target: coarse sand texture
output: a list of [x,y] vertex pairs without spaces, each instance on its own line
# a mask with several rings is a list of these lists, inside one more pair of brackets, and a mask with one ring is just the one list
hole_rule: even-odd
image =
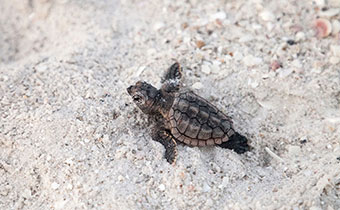
[[[336,210],[340,208],[340,0],[213,0],[209,1],[185,0],[0,0],[0,209],[168,209],[246,209],[289,209]],[[177,144],[178,153],[176,165],[169,164],[164,157],[164,147],[150,137],[152,124],[133,102],[126,89],[141,79],[160,89],[162,74],[175,60],[183,65],[184,88],[191,89],[231,117],[236,131],[248,138],[252,150],[242,154],[218,147],[193,147]]]

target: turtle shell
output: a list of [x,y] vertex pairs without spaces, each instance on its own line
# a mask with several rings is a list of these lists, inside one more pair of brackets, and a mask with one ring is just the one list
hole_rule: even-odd
[[169,127],[173,136],[178,140],[192,146],[203,146],[220,144],[229,140],[229,139],[235,132],[233,128],[231,119],[206,100],[192,92],[179,92],[181,93],[176,93],[174,102],[169,112],[168,121]]

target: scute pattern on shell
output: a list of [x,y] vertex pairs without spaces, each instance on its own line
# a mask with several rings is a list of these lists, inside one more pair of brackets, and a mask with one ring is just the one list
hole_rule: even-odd
[[172,135],[180,141],[193,146],[202,146],[220,144],[229,140],[229,138],[234,132],[231,119],[224,114],[206,100],[197,95],[192,92],[180,92],[175,94],[175,99],[169,113],[168,120]]

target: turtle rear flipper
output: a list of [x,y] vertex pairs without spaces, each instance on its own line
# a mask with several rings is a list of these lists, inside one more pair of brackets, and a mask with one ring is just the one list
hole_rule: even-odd
[[226,142],[221,143],[223,144],[217,145],[223,148],[225,148],[233,150],[237,153],[240,154],[242,154],[248,151],[250,151],[251,147],[248,145],[247,138],[240,134],[236,132],[235,133],[235,134],[231,136],[229,140]]
[[182,76],[182,68],[180,64],[181,63],[176,62],[168,68],[163,77],[162,80],[163,86],[162,84],[162,89],[167,92],[175,92],[179,90],[180,88],[180,83]]

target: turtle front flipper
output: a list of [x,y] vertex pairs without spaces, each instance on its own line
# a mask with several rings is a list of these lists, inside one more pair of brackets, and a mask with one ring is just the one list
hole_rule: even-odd
[[165,73],[162,79],[162,84],[163,82],[162,89],[165,90],[167,92],[175,92],[179,90],[180,88],[180,83],[182,76],[182,68],[180,64],[181,63],[175,62],[177,63],[172,64]]
[[175,140],[170,133],[163,128],[158,128],[160,127],[155,126],[152,133],[152,139],[156,141],[161,143],[165,148],[165,157],[166,159],[169,163],[174,165],[176,160],[177,154],[177,144]]

